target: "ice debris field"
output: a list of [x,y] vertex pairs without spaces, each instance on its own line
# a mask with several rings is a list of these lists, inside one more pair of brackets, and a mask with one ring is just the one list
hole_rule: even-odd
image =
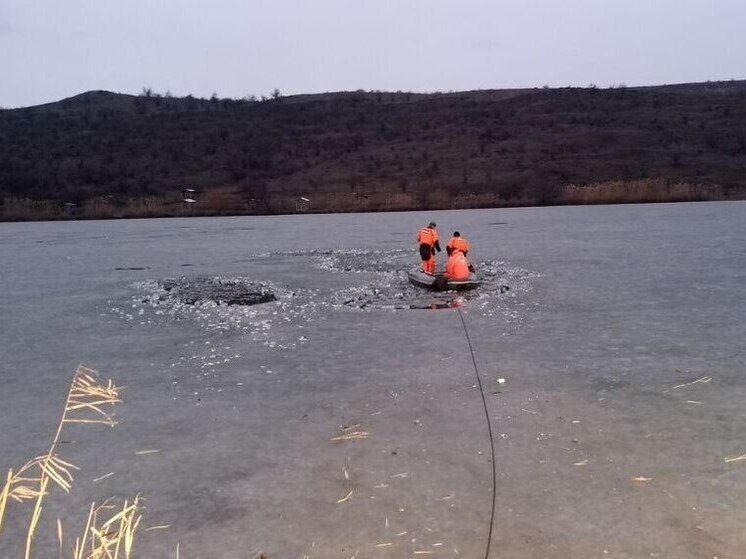
[[[112,302],[111,311],[125,320],[144,325],[187,320],[195,321],[208,333],[241,333],[271,348],[290,349],[305,341],[305,336],[297,335],[297,328],[283,328],[273,335],[273,325],[283,324],[302,328],[309,323],[327,318],[332,312],[395,312],[463,306],[470,307],[486,317],[501,316],[504,323],[514,325],[520,321],[526,306],[532,304],[529,296],[536,274],[502,261],[474,262],[477,274],[484,281],[478,290],[463,293],[447,292],[434,293],[408,284],[406,273],[413,265],[411,250],[347,250],[260,253],[239,261],[247,270],[247,276],[222,277],[188,276],[140,281],[130,285],[134,293],[128,301]],[[278,281],[261,281],[248,275],[259,266],[276,266],[280,269],[285,264],[297,270],[309,270],[302,287],[291,287]]]

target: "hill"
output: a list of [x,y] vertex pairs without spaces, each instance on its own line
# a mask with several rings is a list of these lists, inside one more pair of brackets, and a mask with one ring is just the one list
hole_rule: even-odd
[[[746,196],[746,80],[650,87],[498,90],[427,94],[375,92],[346,92],[252,100],[178,98],[148,93],[138,96],[94,91],[45,105],[0,111],[0,219],[19,219],[81,215],[85,217],[286,212],[295,210],[299,197],[309,198],[310,211],[384,210],[573,203],[729,198]],[[178,193],[185,187],[197,189],[197,203],[185,208]]]

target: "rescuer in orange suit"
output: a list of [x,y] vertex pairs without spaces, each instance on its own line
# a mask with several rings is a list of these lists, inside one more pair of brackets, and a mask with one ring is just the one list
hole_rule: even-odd
[[439,238],[435,222],[430,222],[428,226],[422,228],[418,231],[417,240],[419,244],[419,249],[422,260],[422,268],[424,272],[431,274],[435,274],[436,263],[435,256],[436,249],[440,253]]
[[463,252],[459,249],[453,249],[450,253],[446,267],[445,275],[448,280],[467,280],[470,276],[471,268]]
[[467,240],[463,237],[462,237],[458,231],[454,231],[453,236],[449,241],[446,247],[446,250],[449,256],[454,250],[458,249],[466,256],[469,250],[470,246]]

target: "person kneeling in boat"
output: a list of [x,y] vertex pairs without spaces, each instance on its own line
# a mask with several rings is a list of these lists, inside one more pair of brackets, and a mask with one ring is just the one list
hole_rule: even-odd
[[454,231],[452,238],[449,241],[446,247],[447,254],[450,255],[455,250],[459,250],[466,256],[468,253],[470,246],[468,241],[463,237],[461,235],[459,231]]
[[445,276],[447,280],[460,281],[469,279],[472,269],[464,253],[458,249],[453,249],[451,252],[447,262]]

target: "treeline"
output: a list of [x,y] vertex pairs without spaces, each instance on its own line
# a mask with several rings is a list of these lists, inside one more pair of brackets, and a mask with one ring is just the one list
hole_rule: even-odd
[[[176,97],[146,89],[138,96],[93,91],[51,104],[0,112],[0,218],[33,218],[36,206],[61,215],[80,215],[95,205],[95,216],[174,215],[184,211],[178,194],[185,186],[198,190],[197,204],[189,210],[200,214],[294,212],[298,197],[310,198],[309,211],[341,211],[568,203],[593,196],[567,198],[568,184],[580,188],[612,181],[694,185],[700,199],[742,197],[746,191],[746,82],[718,82],[647,88],[580,88],[482,91],[429,94],[405,92],[355,92],[283,97],[278,90],[268,97],[236,99]],[[140,209],[143,200],[154,201],[146,212]]]

